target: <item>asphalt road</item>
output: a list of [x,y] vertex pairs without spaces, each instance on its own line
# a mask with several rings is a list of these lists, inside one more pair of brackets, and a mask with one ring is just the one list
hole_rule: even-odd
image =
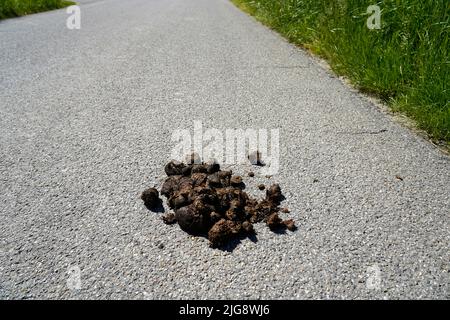
[[[0,298],[129,298],[136,299],[183,298],[324,298],[450,298],[449,262],[450,158],[397,122],[341,82],[310,57],[224,0],[107,0],[81,1],[81,30],[67,30],[64,9],[0,22]],[[298,231],[280,235],[272,233],[263,225],[257,225],[257,243],[246,239],[228,251],[208,248],[207,239],[190,237],[176,226],[162,224],[159,213],[148,212],[138,197],[144,187],[159,186],[164,176],[163,165],[167,162],[174,144],[170,136],[177,127],[193,130],[193,120],[202,121],[204,128],[280,128],[280,172],[269,179],[261,175],[259,168],[247,187],[253,191],[257,183],[279,182],[286,196],[285,205],[292,210],[287,216],[297,219]],[[69,281],[80,268],[80,289]],[[250,168],[234,166],[234,171],[243,173]]]

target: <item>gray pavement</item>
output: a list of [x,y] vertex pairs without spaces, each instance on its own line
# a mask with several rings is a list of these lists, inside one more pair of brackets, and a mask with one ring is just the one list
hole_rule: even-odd
[[[63,9],[0,22],[0,299],[71,298],[155,299],[168,298],[266,298],[283,299],[316,298],[377,298],[450,298],[449,262],[450,158],[397,122],[341,82],[309,56],[257,22],[225,0],[109,0],[81,2],[81,30],[68,30],[65,26],[67,15]],[[258,168],[247,189],[254,190],[257,183],[280,182],[291,212],[283,216],[297,219],[298,231],[281,235],[270,232],[264,225],[257,225],[258,241],[243,240],[232,252],[210,249],[206,239],[189,237],[176,226],[162,224],[159,213],[148,212],[138,197],[143,188],[160,184],[164,177],[163,166],[170,157],[171,135],[175,128],[193,129],[193,120],[201,120],[205,128],[280,128],[280,171],[270,179],[262,176]],[[81,289],[71,286],[69,268],[81,270]],[[243,174],[248,168],[234,166],[234,170]]]

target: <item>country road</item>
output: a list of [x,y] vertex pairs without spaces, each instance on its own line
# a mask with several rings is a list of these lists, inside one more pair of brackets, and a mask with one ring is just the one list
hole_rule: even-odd
[[[285,299],[450,298],[450,158],[351,89],[311,57],[224,0],[81,0],[81,30],[66,29],[67,12],[60,10],[0,21],[0,299],[49,299],[188,299],[243,299],[252,298]],[[245,239],[229,251],[209,248],[207,239],[190,237],[175,225],[163,225],[160,214],[148,211],[138,196],[147,187],[160,186],[164,178],[164,164],[169,160],[174,130],[181,128],[193,131],[194,121],[200,121],[205,128],[280,129],[280,171],[269,179],[255,167],[255,178],[245,177],[249,192],[258,196],[257,183],[280,183],[290,212],[282,216],[296,219],[299,230],[282,234],[271,233],[263,223],[256,225],[257,242]],[[71,287],[69,270],[80,270],[80,287]],[[245,175],[249,167],[233,166],[234,171]]]

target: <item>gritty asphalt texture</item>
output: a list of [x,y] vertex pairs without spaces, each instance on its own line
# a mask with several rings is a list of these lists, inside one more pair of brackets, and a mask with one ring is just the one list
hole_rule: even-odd
[[[67,15],[63,9],[0,22],[0,299],[71,298],[155,299],[168,298],[263,298],[286,299],[311,298],[450,298],[449,260],[450,158],[397,122],[339,80],[309,56],[235,7],[227,0],[108,0],[104,1],[81,1],[82,30],[69,30],[65,27]],[[246,178],[248,189],[258,195],[257,184],[279,182],[286,197],[284,204],[292,210],[282,216],[296,219],[299,231],[275,235],[262,224],[256,225],[257,243],[246,238],[228,250],[209,249],[207,239],[190,237],[176,225],[168,226],[161,222],[161,213],[152,213],[143,206],[138,194],[147,187],[159,186],[164,177],[163,165],[170,159],[172,130],[183,127],[192,131],[194,119],[202,121],[205,128],[280,128],[281,171],[270,179],[262,176],[258,167],[254,178]],[[81,290],[67,285],[68,269],[77,265],[81,271]],[[236,172],[245,173],[248,167],[235,167]],[[377,277],[367,269],[380,271]]]

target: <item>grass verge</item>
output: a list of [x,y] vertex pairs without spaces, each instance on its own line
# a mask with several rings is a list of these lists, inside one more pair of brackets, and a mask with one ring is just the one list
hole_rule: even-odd
[[[415,121],[418,127],[426,131],[434,141],[439,141],[448,147],[450,146],[450,59],[449,55],[450,7],[448,0],[390,0],[380,1],[348,0],[333,1],[325,0],[232,0],[233,3],[262,22],[280,33],[293,43],[300,45],[328,60],[333,70],[338,74],[344,75],[362,91],[374,94],[388,103],[393,110],[403,112]],[[373,13],[367,13],[368,5],[377,4],[381,10],[381,29],[368,29],[366,22]]]
[[74,2],[62,0],[0,0],[0,20],[8,18],[21,16],[29,14],[67,7],[67,6],[75,4]]

